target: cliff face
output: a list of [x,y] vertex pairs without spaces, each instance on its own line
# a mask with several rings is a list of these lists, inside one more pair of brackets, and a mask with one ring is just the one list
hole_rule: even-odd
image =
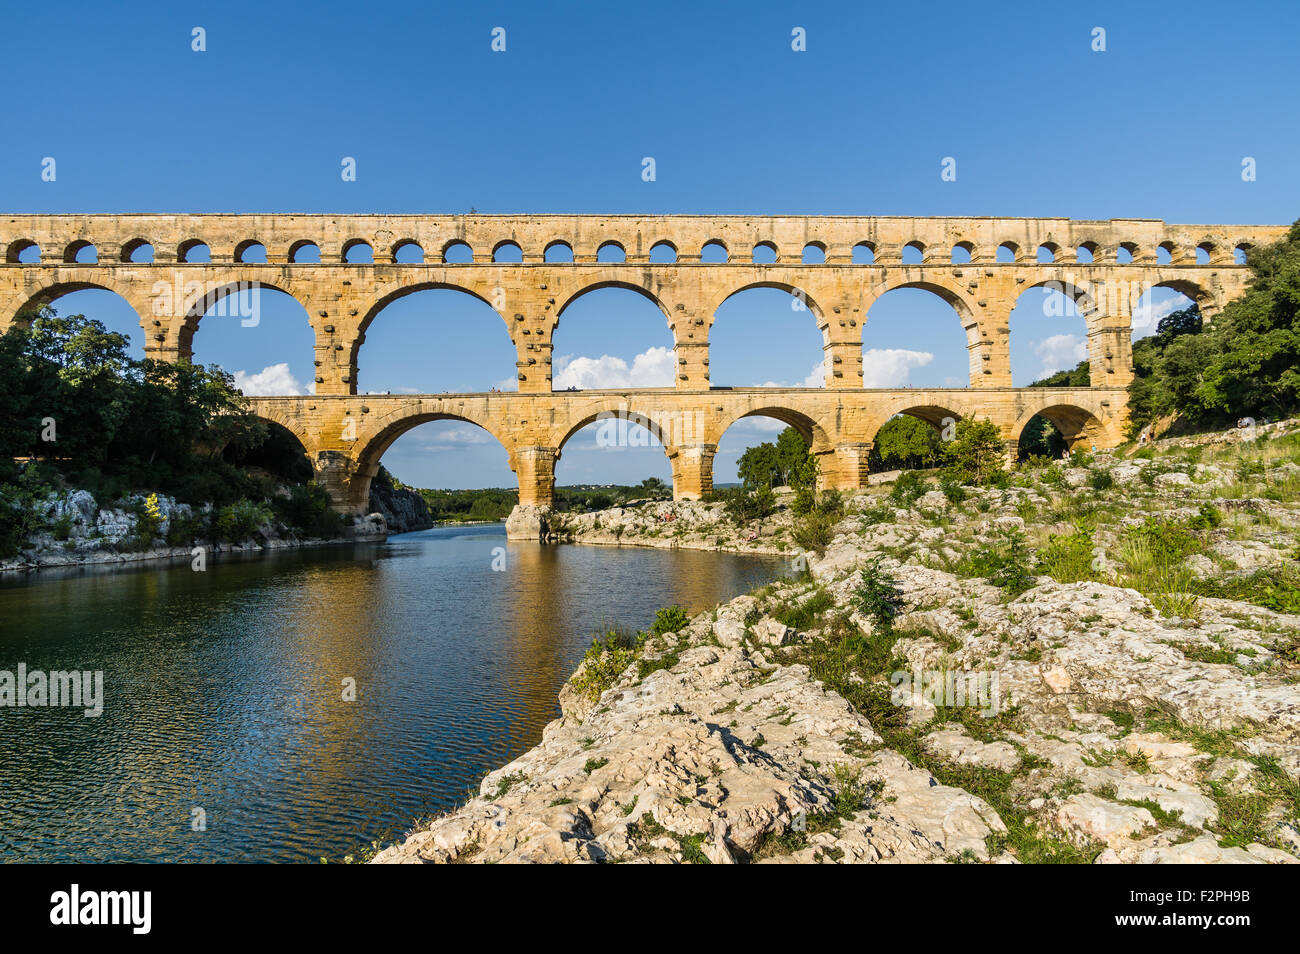
[[[793,567],[808,571],[697,615],[677,632],[649,637],[633,647],[592,651],[560,693],[563,717],[547,726],[540,744],[485,778],[476,797],[376,856],[383,863],[468,861],[871,862],[995,861],[1296,863],[1300,852],[1300,616],[1295,613],[1300,545],[1300,431],[1293,422],[1250,440],[1231,433],[1214,445],[1162,444],[1144,459],[1100,454],[1093,460],[1018,471],[1009,487],[891,494],[884,488],[851,497],[825,550],[800,555]],[[662,520],[664,505],[646,514],[628,510],[565,527],[577,541],[687,545],[795,550],[789,514],[766,520],[762,535],[736,537],[709,508],[675,506],[675,519]]]
[[401,533],[429,528],[433,526],[433,520],[427,505],[422,497],[415,491],[404,488],[398,488],[377,479],[372,482],[369,506],[370,512],[377,512],[384,516],[390,533]]

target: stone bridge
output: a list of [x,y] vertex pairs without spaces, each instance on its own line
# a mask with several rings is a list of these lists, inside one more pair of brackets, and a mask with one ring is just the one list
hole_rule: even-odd
[[[365,509],[370,481],[386,448],[404,432],[428,420],[457,419],[480,425],[504,444],[519,482],[521,505],[549,505],[556,460],[574,432],[610,413],[644,425],[665,446],[678,498],[698,496],[712,488],[712,458],[724,430],[749,414],[775,417],[801,430],[820,459],[824,486],[861,487],[874,434],[893,414],[910,413],[937,425],[945,418],[983,417],[997,424],[1010,447],[1036,413],[1053,421],[1069,441],[1111,446],[1121,441],[1131,369],[1131,315],[1140,294],[1169,287],[1195,300],[1209,321],[1247,286],[1246,249],[1280,239],[1287,226],[1173,225],[1146,219],[948,218],[820,216],[380,215],[87,215],[0,216],[0,330],[70,291],[101,287],[121,295],[139,314],[148,356],[163,360],[188,360],[197,324],[226,297],[250,286],[285,291],[306,309],[315,337],[314,395],[251,398],[255,411],[296,434],[336,503],[351,513]],[[368,326],[387,303],[430,287],[459,289],[482,299],[500,315],[516,348],[518,392],[411,396],[358,395],[358,365]],[[571,392],[551,391],[552,339],[567,307],[587,292],[608,287],[631,289],[658,305],[675,340],[675,388]],[[709,378],[709,334],[715,312],[730,296],[757,286],[794,294],[823,336],[825,388],[711,388]],[[970,372],[967,389],[863,389],[862,336],[872,303],[898,287],[925,289],[952,305],[966,333]],[[1011,388],[1009,315],[1020,295],[1033,288],[1056,288],[1071,298],[1086,323],[1091,387],[1065,389]]]

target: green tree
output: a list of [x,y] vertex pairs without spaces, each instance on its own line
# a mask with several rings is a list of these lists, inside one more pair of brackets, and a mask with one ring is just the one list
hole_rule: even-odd
[[1006,448],[999,429],[989,420],[968,418],[957,422],[954,439],[943,444],[944,475],[965,484],[986,484],[1003,472],[1003,465]]
[[1219,426],[1244,416],[1279,418],[1300,412],[1300,224],[1298,220],[1279,243],[1250,250],[1247,260],[1254,276],[1244,296],[1227,304],[1211,328],[1202,328],[1200,315],[1191,308],[1171,315],[1161,322],[1156,335],[1134,344],[1135,379],[1130,388],[1131,427],[1135,432],[1160,416],[1177,415],[1183,430]]
[[746,487],[798,486],[815,478],[815,471],[811,469],[808,443],[796,429],[787,426],[780,434],[775,444],[764,442],[747,449],[742,455],[738,464],[738,475]]
[[873,448],[873,456],[878,458],[879,470],[913,469],[933,466],[939,458],[941,444],[939,431],[924,421],[909,415],[899,415],[886,422],[877,433]]

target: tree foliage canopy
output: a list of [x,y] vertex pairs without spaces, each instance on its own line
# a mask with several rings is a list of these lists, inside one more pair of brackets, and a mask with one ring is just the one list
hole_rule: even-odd
[[228,463],[267,441],[268,426],[247,410],[231,376],[217,367],[130,359],[127,338],[82,315],[61,316],[45,306],[26,323],[0,336],[0,468],[11,468],[14,457],[44,459],[55,463],[68,479],[86,487],[115,494],[142,488],[167,492],[193,502],[223,502],[243,496],[242,476]]
[[1199,311],[1193,307],[1170,315],[1161,321],[1155,335],[1134,343],[1135,378],[1130,390],[1131,424],[1135,432],[1157,418],[1175,413],[1184,427],[1195,429],[1222,426],[1244,416],[1275,419],[1300,412],[1300,224],[1298,220],[1283,239],[1272,245],[1249,250],[1247,261],[1254,275],[1244,296],[1227,304],[1210,329],[1203,327]]

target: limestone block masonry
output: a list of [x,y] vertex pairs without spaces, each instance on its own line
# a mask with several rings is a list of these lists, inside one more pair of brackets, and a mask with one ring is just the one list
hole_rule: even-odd
[[[72,290],[103,287],[122,296],[138,313],[149,357],[188,361],[199,320],[244,288],[272,288],[293,296],[307,311],[315,338],[314,395],[249,398],[254,411],[295,434],[338,507],[362,513],[381,455],[402,433],[428,420],[455,419],[480,425],[504,444],[519,482],[520,513],[510,532],[532,536],[552,501],[557,461],[568,438],[589,423],[612,415],[644,425],[661,442],[670,461],[676,498],[696,498],[712,490],[712,461],[723,432],[740,417],[766,414],[796,427],[811,442],[825,487],[862,487],[875,433],[892,415],[906,412],[935,424],[971,416],[996,422],[1010,448],[1037,413],[1054,421],[1069,442],[1109,447],[1122,441],[1130,379],[1132,309],[1141,293],[1162,286],[1195,299],[1209,321],[1246,287],[1250,275],[1237,253],[1282,238],[1287,226],[1173,225],[1150,219],[934,218],[854,216],[603,215],[86,215],[0,215],[0,332]],[[360,353],[370,321],[392,300],[427,288],[456,288],[475,295],[498,312],[516,348],[516,392],[386,396],[358,394]],[[658,305],[675,340],[675,387],[566,393],[551,391],[552,339],[567,307],[588,291],[608,287],[631,289]],[[826,376],[823,388],[711,388],[709,378],[709,330],[721,303],[755,286],[788,290],[823,334]],[[864,390],[861,344],[869,310],[877,299],[896,288],[922,288],[952,305],[966,333],[971,372],[967,388]],[[1072,300],[1087,326],[1090,388],[1011,388],[1008,321],[1019,296],[1032,288],[1057,288]]]

